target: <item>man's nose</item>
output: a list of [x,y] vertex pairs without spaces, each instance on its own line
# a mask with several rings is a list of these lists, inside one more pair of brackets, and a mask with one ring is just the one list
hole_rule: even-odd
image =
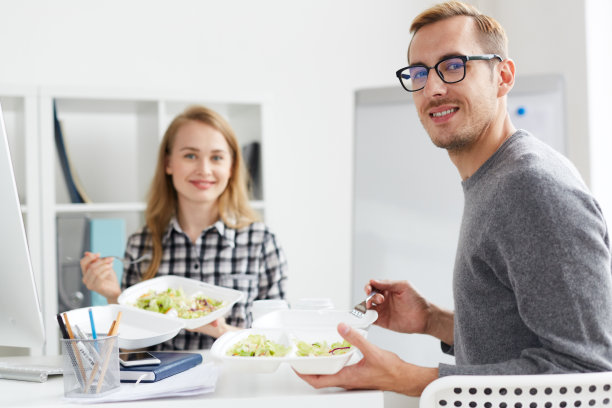
[[434,69],[429,72],[425,86],[422,90],[425,96],[432,97],[444,95],[446,94],[448,84],[445,83]]

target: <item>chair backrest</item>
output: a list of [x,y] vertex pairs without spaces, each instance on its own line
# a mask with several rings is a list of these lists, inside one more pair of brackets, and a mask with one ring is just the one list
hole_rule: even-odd
[[449,376],[440,378],[431,383],[424,391],[420,400],[419,408],[477,408],[569,408],[612,407],[612,372],[561,374],[528,375],[480,376]]

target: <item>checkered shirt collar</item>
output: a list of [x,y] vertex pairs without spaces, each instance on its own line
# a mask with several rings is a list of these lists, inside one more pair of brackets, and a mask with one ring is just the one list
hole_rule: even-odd
[[[201,237],[207,232],[212,229],[214,229],[224,241],[226,245],[232,247],[236,246],[235,242],[236,230],[232,228],[226,226],[220,218],[219,220],[214,223],[214,224],[202,231]],[[177,220],[176,216],[173,216],[171,219],[162,239],[162,242],[165,244],[170,238],[172,231],[173,230],[181,234],[185,234]]]

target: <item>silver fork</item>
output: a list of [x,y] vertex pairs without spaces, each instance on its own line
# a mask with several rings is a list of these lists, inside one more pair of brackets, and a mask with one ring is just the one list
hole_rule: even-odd
[[151,254],[144,254],[138,258],[131,260],[127,258],[120,257],[114,256],[113,258],[123,263],[124,266],[128,266],[134,264],[136,264],[146,260],[150,260],[151,258]]
[[350,313],[360,318],[364,317],[367,311],[367,303],[375,294],[380,293],[375,289],[373,289],[370,294],[366,297],[367,298],[355,306],[353,310]]

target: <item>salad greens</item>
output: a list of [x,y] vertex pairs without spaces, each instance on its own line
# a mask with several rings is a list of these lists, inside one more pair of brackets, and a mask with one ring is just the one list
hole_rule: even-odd
[[209,298],[202,295],[196,295],[188,298],[184,293],[182,289],[176,289],[168,288],[167,290],[158,292],[151,290],[145,293],[139,297],[134,305],[139,308],[164,314],[168,314],[175,313],[179,318],[190,319],[198,318],[206,315],[218,309],[224,305],[223,301]]
[[252,356],[257,357],[262,356],[283,357],[290,351],[290,347],[279,344],[267,339],[264,335],[250,334],[249,336],[233,345],[226,353],[229,356]]
[[296,354],[299,356],[322,356],[339,355],[347,353],[352,346],[346,340],[335,342],[328,346],[326,341],[321,342],[309,343],[297,339],[296,344],[297,349]]

